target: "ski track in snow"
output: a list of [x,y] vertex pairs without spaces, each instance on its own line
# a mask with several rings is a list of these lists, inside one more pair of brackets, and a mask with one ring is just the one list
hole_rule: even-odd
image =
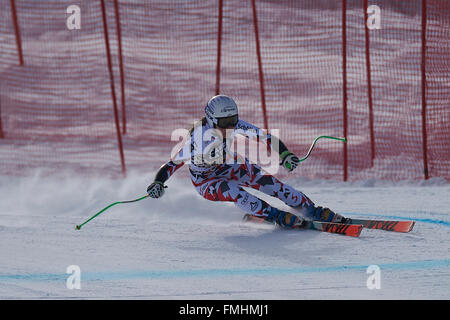
[[[240,222],[244,214],[231,203],[214,203],[201,198],[195,191],[189,180],[180,175],[169,179],[165,196],[161,200],[147,199],[131,204],[120,204],[109,209],[77,231],[73,228],[112,202],[135,199],[143,195],[154,173],[144,174],[130,173],[126,179],[117,180],[98,177],[84,178],[74,176],[46,177],[37,174],[30,178],[2,177],[0,181],[0,258],[0,299],[450,299],[450,218],[448,214],[450,185],[443,180],[390,182],[382,181],[341,182],[293,178],[287,182],[306,193],[315,202],[352,217],[388,219],[415,219],[416,224],[412,232],[406,234],[364,229],[359,239],[309,230],[303,231],[282,230],[266,225],[258,225]],[[81,268],[81,289],[66,289],[67,269],[72,264]],[[381,271],[381,289],[367,289],[367,266],[377,264]],[[279,200],[261,196],[278,207],[287,209]]]

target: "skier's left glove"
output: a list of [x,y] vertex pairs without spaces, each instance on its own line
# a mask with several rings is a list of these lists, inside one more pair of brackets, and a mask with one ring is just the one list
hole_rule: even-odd
[[147,191],[148,195],[152,198],[158,198],[162,197],[164,193],[164,189],[168,187],[163,185],[163,183],[158,181],[154,181],[149,187],[148,185]]
[[289,151],[287,150],[280,155],[281,161],[280,165],[290,172],[295,169],[300,162],[299,158]]

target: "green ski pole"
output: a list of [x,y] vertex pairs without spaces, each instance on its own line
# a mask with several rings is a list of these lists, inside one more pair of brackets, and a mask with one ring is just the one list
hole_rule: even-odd
[[342,138],[330,136],[318,136],[313,142],[310,148],[305,156],[300,159],[299,158],[299,162],[305,161],[310,155],[316,143],[319,139],[324,138],[336,140],[344,142],[344,143],[348,141],[347,140],[346,138]]
[[313,142],[309,150],[305,156],[298,160],[301,162],[307,159],[310,155],[316,143],[319,139],[324,138],[336,140],[341,141],[345,143],[347,142],[347,140],[346,138],[342,138],[330,136],[318,136]]
[[111,207],[118,204],[126,203],[130,203],[140,201],[150,196],[148,195],[146,195],[142,197],[134,200],[126,201],[121,201],[115,202],[111,204],[104,208],[81,224],[77,225],[75,228],[76,230],[80,230],[85,224],[92,220],[105,211]]

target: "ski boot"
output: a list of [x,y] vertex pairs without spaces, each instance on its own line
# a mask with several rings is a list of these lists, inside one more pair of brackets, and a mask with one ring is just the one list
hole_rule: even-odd
[[346,218],[341,215],[334,212],[330,209],[325,207],[310,205],[302,207],[301,211],[305,216],[306,218],[311,219],[315,221],[325,222],[340,223],[346,224],[351,222],[351,218]]
[[282,227],[287,228],[293,228],[295,229],[304,227],[307,221],[302,217],[297,216],[289,212],[283,211],[271,206],[267,208],[267,215],[265,218],[266,221],[274,223]]

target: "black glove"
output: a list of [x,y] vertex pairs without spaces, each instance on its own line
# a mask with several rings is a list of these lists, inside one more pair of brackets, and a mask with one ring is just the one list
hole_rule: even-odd
[[163,183],[158,181],[154,181],[147,189],[147,192],[151,198],[158,198],[162,197],[164,193],[164,189],[168,187],[163,185]]

